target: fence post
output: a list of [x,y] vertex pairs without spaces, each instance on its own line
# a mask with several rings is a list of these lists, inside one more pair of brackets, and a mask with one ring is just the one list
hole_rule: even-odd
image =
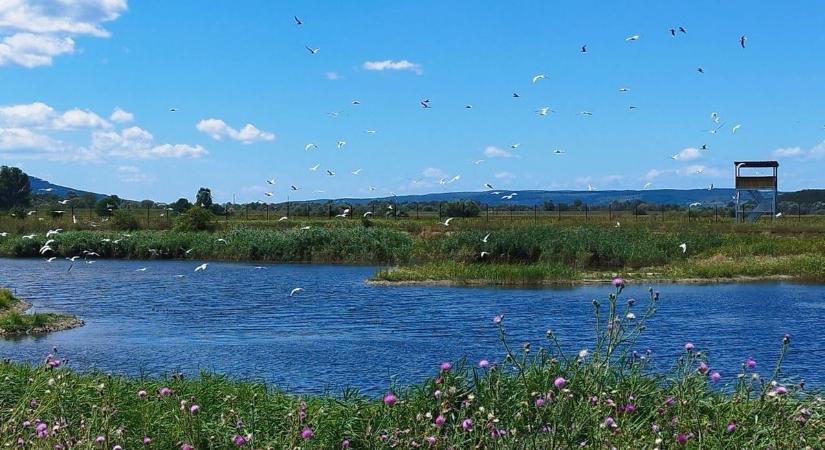
[[147,225],[147,229],[150,225],[150,205],[147,204],[146,215]]
[[267,220],[268,222],[269,216],[269,203],[265,204],[265,220]]
[[587,204],[584,205],[585,209],[585,220],[587,223],[588,219],[588,209],[589,209]]
[[538,221],[537,220],[537,205],[534,205],[534,222]]
[[557,206],[557,220],[560,221],[561,219],[561,208]]
[[489,205],[485,205],[486,207],[486,221],[489,222],[489,217],[490,209]]
[[611,222],[613,218],[612,211],[612,204],[609,204],[609,218]]

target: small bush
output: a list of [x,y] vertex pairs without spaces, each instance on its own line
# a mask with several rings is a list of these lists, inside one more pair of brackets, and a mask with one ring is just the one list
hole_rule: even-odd
[[137,219],[130,212],[123,210],[115,210],[110,221],[111,229],[123,231],[131,231],[140,229],[140,225]]
[[174,225],[174,230],[179,231],[214,231],[216,226],[214,222],[214,214],[204,207],[193,206],[176,218]]

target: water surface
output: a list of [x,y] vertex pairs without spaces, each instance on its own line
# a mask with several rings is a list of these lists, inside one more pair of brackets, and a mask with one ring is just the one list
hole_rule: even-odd
[[[500,360],[503,353],[491,318],[502,313],[514,345],[529,341],[542,346],[546,329],[552,328],[571,353],[590,345],[593,324],[591,299],[597,298],[606,305],[607,285],[557,289],[511,289],[368,285],[363,282],[377,269],[369,267],[306,265],[265,265],[211,262],[206,272],[192,272],[200,261],[98,261],[93,264],[77,263],[67,272],[68,262],[0,258],[0,285],[6,285],[34,304],[36,311],[66,311],[85,319],[87,326],[44,336],[0,341],[0,357],[39,362],[55,345],[73,367],[129,374],[179,371],[192,374],[203,368],[237,377],[262,379],[294,392],[338,391],[346,385],[374,394],[384,391],[393,382],[412,383],[434,373],[439,362],[458,358]],[[662,293],[657,316],[650,322],[648,332],[638,344],[640,352],[650,347],[659,367],[668,368],[686,340],[711,354],[711,365],[730,381],[746,357],[755,357],[763,374],[773,367],[783,333],[790,333],[793,341],[784,372],[806,379],[809,384],[825,386],[825,342],[820,335],[825,318],[825,286],[785,283],[690,285],[669,284],[654,286]],[[629,286],[624,297],[638,297],[637,315],[645,303],[647,285]],[[295,286],[306,289],[292,298],[288,295]]]

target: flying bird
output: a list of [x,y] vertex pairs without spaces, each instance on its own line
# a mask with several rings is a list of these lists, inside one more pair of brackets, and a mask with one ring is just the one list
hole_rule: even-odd
[[555,154],[562,154],[567,153],[563,150],[557,149],[552,152]]
[[535,111],[541,116],[545,116],[550,112],[550,108],[545,106],[546,107],[542,107]]
[[490,255],[490,253],[485,251],[481,251],[483,252],[480,252],[480,258],[483,258]]
[[543,74],[538,74],[532,77],[532,83],[536,83],[536,82],[545,78],[545,75]]
[[701,202],[692,202],[694,203],[690,203],[689,206],[691,208],[701,206]]
[[351,174],[356,176],[360,175],[360,174],[362,170],[363,169],[359,168],[351,172]]
[[305,145],[305,151],[308,151],[312,149],[317,149],[318,147],[317,145],[313,143],[310,143]]
[[687,244],[685,243],[683,243],[678,246],[681,249],[682,253],[686,253],[687,248]]
[[712,182],[707,189],[708,191],[712,191],[714,189],[714,185]]
[[517,92],[513,92],[512,97],[515,98],[519,98],[520,96]]
[[320,165],[321,164],[316,164],[316,165],[309,168],[310,171],[317,171]]
[[294,19],[296,23],[297,26],[303,25],[303,22],[296,16],[294,16]]
[[733,126],[731,132],[732,130],[732,134],[736,134],[737,131],[740,127],[741,129],[741,124],[737,124]]
[[267,178],[266,183],[270,185],[274,185],[276,182],[276,178],[271,178],[273,179],[268,179]]
[[489,183],[485,183],[484,186],[485,187],[491,190],[495,188]]
[[341,149],[346,145],[346,141],[340,140],[336,143],[337,149]]
[[680,26],[678,28],[681,33],[686,34],[686,29],[684,27]]
[[697,70],[699,73],[704,74],[705,72],[703,68],[702,67],[698,67]]
[[207,269],[209,263],[203,263],[195,268],[193,272],[204,271]]
[[630,91],[630,88],[624,87],[620,87],[619,90],[619,92],[624,93],[626,93]]
[[630,42],[639,40],[640,39],[640,35],[632,35],[630,36],[629,36],[624,40]]
[[587,53],[587,46],[586,44],[582,46],[580,50],[580,53]]
[[489,232],[488,234],[483,237],[485,238],[482,238],[481,242],[486,243],[488,243],[488,240],[491,235]]
[[449,226],[451,220],[453,220],[453,218],[448,218],[443,222],[439,222],[439,224],[444,226],[447,227]]
[[320,49],[321,48],[312,48],[308,46],[305,46],[305,47],[309,52],[310,54],[314,55],[318,53]]
[[304,291],[304,289],[299,287],[295,287],[297,288],[292,289],[289,295],[289,297],[291,297],[299,293]]
[[330,170],[326,170],[327,175],[331,176],[335,176],[335,172],[334,172]]
[[676,30],[674,28],[670,28],[670,30],[669,30],[671,35],[675,37],[676,35]]
[[646,189],[653,185],[652,184],[651,182],[647,182],[643,187],[643,189]]
[[283,221],[288,220],[288,217],[287,216],[283,216],[279,218],[278,221],[279,222]]
[[427,109],[431,108],[429,99],[425,99],[419,102],[422,108]]
[[739,40],[740,46],[744,49],[746,46],[747,37],[744,35],[742,35]]

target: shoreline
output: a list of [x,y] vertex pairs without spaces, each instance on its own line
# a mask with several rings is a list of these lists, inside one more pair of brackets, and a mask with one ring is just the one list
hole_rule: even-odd
[[[63,331],[81,327],[85,325],[85,321],[69,314],[61,313],[46,313],[51,314],[58,318],[55,322],[33,327],[19,332],[10,332],[0,329],[0,338],[10,338],[26,336],[35,336],[55,332]],[[13,313],[24,314],[34,306],[31,303],[23,299],[18,298],[18,302],[9,309],[9,313]]]
[[[365,284],[376,286],[427,286],[512,287],[516,288],[525,287],[551,287],[573,287],[606,284],[610,284],[613,277],[621,275],[612,275],[605,278],[594,278],[590,277],[578,279],[562,280],[544,280],[532,282],[499,282],[481,279],[461,280],[434,279],[428,280],[400,280],[396,281],[380,279],[371,279],[365,280]],[[764,276],[747,276],[700,278],[690,277],[686,278],[670,277],[636,278],[629,276],[621,276],[627,284],[642,283],[677,284],[714,284],[737,283],[754,283],[783,281],[816,284],[825,284],[823,281],[811,281],[789,275],[766,275]]]

